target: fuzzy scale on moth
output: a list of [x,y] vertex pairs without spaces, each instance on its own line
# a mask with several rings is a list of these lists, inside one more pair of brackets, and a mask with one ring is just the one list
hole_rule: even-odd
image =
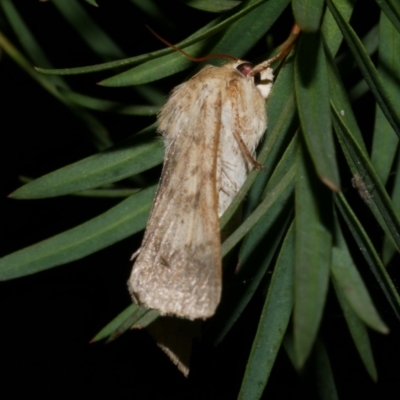
[[219,67],[207,66],[189,80],[174,89],[158,117],[158,131],[164,136],[166,151],[162,175],[139,254],[132,271],[128,284],[131,295],[136,302],[158,310],[164,315],[174,315],[188,319],[207,318],[213,315],[219,303],[221,294],[221,248],[219,230],[219,218],[230,204],[244,182],[248,174],[257,163],[254,159],[255,150],[267,127],[265,104],[272,88],[273,70],[267,67],[256,74],[248,62],[237,60]]

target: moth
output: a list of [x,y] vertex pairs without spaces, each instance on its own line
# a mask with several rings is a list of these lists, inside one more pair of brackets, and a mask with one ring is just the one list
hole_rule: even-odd
[[355,174],[351,180],[352,182],[352,186],[356,189],[357,189],[360,196],[364,201],[367,205],[370,204],[370,199],[371,201],[372,196],[367,185],[365,183],[363,179],[359,173]]
[[246,61],[238,60],[231,61],[220,67],[208,65],[186,82],[176,87],[158,115],[158,132],[162,135],[165,145],[165,159],[159,185],[143,239],[128,282],[128,288],[135,302],[160,311],[161,315],[172,315],[193,320],[211,317],[215,312],[220,300],[222,283],[221,248],[219,226],[219,219],[241,187],[252,168],[261,166],[255,160],[255,150],[267,127],[265,103],[270,94],[274,78],[271,63],[283,55],[279,55],[256,66]]

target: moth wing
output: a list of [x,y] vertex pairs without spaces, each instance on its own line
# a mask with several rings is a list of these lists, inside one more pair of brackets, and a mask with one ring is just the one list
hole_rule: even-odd
[[152,308],[160,310],[162,314],[171,314],[191,319],[209,317],[213,315],[220,299],[221,291],[221,254],[219,233],[218,200],[216,182],[216,169],[220,131],[221,95],[219,89],[205,91],[200,73],[185,84],[177,88],[160,114],[159,129],[164,131],[166,139],[166,155],[161,179],[138,259],[134,265],[128,284],[132,296],[140,303]]

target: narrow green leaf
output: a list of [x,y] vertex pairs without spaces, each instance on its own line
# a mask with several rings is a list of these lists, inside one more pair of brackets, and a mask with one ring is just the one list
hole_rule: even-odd
[[[392,203],[395,210],[398,216],[400,216],[400,158],[398,158],[396,166],[394,172],[394,182],[392,196]],[[381,256],[383,261],[384,265],[388,265],[393,256],[397,253],[396,247],[392,244],[392,240],[389,239],[387,235],[385,235],[383,243],[382,254]]]
[[307,145],[319,177],[331,190],[336,191],[340,190],[340,183],[338,169],[336,162],[335,151],[331,126],[328,85],[326,83],[328,79],[324,50],[321,38],[319,34],[303,34],[300,40],[297,51],[295,66],[295,86],[297,102],[302,129]]
[[384,294],[391,306],[396,316],[400,319],[400,297],[395,286],[380,259],[372,243],[360,222],[347,202],[343,194],[340,193],[335,196],[335,203],[340,211],[358,246],[369,266]]
[[[399,58],[397,53],[400,45],[400,34],[390,22],[385,15],[381,12],[380,23],[379,65],[378,72],[387,91],[394,103],[399,103],[400,99],[400,84],[397,77],[400,66]],[[392,169],[393,163],[398,146],[399,140],[392,128],[387,121],[379,107],[376,108],[376,114],[372,150],[371,161],[375,168],[377,173],[383,184],[386,184]],[[392,243],[391,238],[385,236],[383,241],[382,256],[383,263],[387,265],[396,252],[396,248]],[[400,182],[396,173],[392,197],[392,204],[398,215],[400,215]]]
[[343,83],[329,49],[325,48],[327,59],[327,63],[329,87],[329,92],[330,100],[336,110],[340,110],[340,114],[342,119],[349,128],[358,144],[365,152],[367,151],[362,134],[355,117]]
[[160,315],[159,311],[152,309],[151,309],[146,313],[134,323],[131,327],[133,329],[142,329],[147,327],[148,326],[157,319]]
[[319,28],[321,21],[324,3],[324,0],[315,0],[311,1],[307,0],[292,0],[292,5],[294,16],[296,21],[304,32],[316,32]]
[[235,0],[183,0],[185,4],[193,8],[205,11],[217,13],[227,11],[242,3],[241,1]]
[[268,380],[289,322],[293,306],[293,288],[294,258],[295,248],[293,223],[288,231],[282,246],[272,277],[267,296],[260,319],[257,331],[252,347],[238,398],[242,400],[260,399]]
[[[297,136],[295,136],[287,148],[275,170],[262,195],[262,200],[264,201],[273,194],[277,187],[278,189],[281,182],[287,175],[287,171],[293,169],[298,148],[298,143]],[[254,250],[264,238],[266,225],[261,218],[254,227],[251,232],[247,235],[241,248],[240,255],[241,262],[242,264],[248,261],[248,259],[254,255]],[[265,247],[262,248],[265,252]]]
[[400,33],[400,7],[399,3],[394,0],[376,0],[381,9],[399,33]]
[[348,96],[351,103],[353,103],[358,100],[370,91],[370,89],[367,83],[364,79],[361,79],[358,83],[353,86],[348,92]]
[[[34,34],[30,31],[11,0],[4,0],[0,3],[8,20],[22,46],[24,51],[34,63],[42,65],[47,68],[51,68],[52,65],[35,38]],[[53,77],[48,77],[50,82],[61,87],[67,87],[65,82],[61,77],[55,76]]]
[[96,334],[93,339],[90,340],[90,343],[94,343],[104,339],[109,336],[118,329],[118,327],[138,309],[138,306],[135,304],[131,304],[119,314]]
[[[400,104],[400,84],[399,80],[400,62],[400,58],[398,52],[400,48],[400,34],[390,22],[385,15],[381,12],[380,23],[380,27],[379,62],[378,73],[387,92],[394,104]],[[386,184],[388,178],[392,168],[394,158],[398,147],[399,139],[386,119],[379,107],[377,107],[376,113],[371,160],[377,173],[383,184]]]
[[[332,106],[332,113],[334,125],[340,144],[344,150],[346,158],[354,177],[358,177],[361,181],[366,190],[364,201],[366,202],[384,231],[389,237],[400,252],[400,221],[398,216],[394,210],[389,197],[385,189],[373,168],[367,154],[358,146],[351,133],[345,125],[339,113]],[[368,192],[373,188],[373,194]]]
[[[216,45],[210,50],[209,48],[210,40],[204,40],[186,48],[185,51],[194,56],[204,55],[205,52],[214,53],[228,53],[240,59],[257,42],[279,17],[290,0],[270,0],[245,15],[239,20],[231,24],[223,34]],[[189,68],[193,64],[190,60],[180,54],[175,52],[166,56],[149,61],[122,73],[104,80],[100,84],[104,86],[119,86],[138,85],[158,80]],[[207,64],[213,64],[217,65],[227,62],[223,58],[214,62],[207,61]],[[250,5],[258,1],[252,0],[246,4]],[[260,19],[260,15],[266,16]],[[243,35],[244,30],[247,34]]]
[[109,337],[107,340],[107,344],[115,340],[121,336],[124,333],[133,327],[133,325],[146,316],[146,315],[149,311],[149,309],[144,306],[139,306],[124,320],[121,323],[117,328]]
[[120,189],[114,188],[116,189],[104,189],[86,190],[75,193],[73,193],[74,196],[81,197],[104,198],[115,198],[128,197],[138,192],[141,189]]
[[346,322],[355,345],[361,359],[368,373],[374,381],[377,381],[377,371],[374,360],[371,345],[369,339],[367,330],[364,324],[353,311],[346,299],[342,291],[335,280],[333,278],[333,284],[338,300],[343,311]]
[[[328,8],[325,12],[321,29],[323,35],[325,39],[327,45],[334,58],[339,48],[342,41],[343,37],[340,30]],[[353,5],[353,0],[337,0],[336,3],[338,8],[341,12],[347,22],[348,21],[353,11],[354,3]]]
[[21,187],[11,194],[10,197],[18,199],[29,199],[53,197],[72,193],[87,189],[99,187],[128,177],[144,171],[161,163],[163,158],[164,151],[161,139],[155,139],[153,135],[154,124],[140,133],[131,137],[115,146],[101,153],[96,154],[43,176]]
[[[299,372],[304,384],[307,388],[312,398],[316,398],[326,400],[339,400],[330,363],[328,355],[325,346],[321,340],[317,338],[314,348],[304,367]],[[295,368],[298,369],[298,363],[296,359],[295,342],[290,332],[286,332],[283,343],[286,352],[290,360]]]
[[155,0],[130,0],[134,5],[146,14],[151,17],[167,26],[171,26],[172,28],[173,24],[170,21],[166,19],[166,15],[165,14]]
[[[109,198],[113,198],[128,197],[142,190],[138,188],[135,189],[121,188],[115,185],[109,184],[111,185],[106,185],[102,188],[91,190],[86,190],[71,194],[74,196],[81,197],[92,197]],[[24,176],[18,176],[19,180],[23,183],[28,183],[33,181],[35,179]]]
[[[291,216],[290,202],[294,184],[294,159],[296,144],[294,143],[286,153],[266,188],[264,200],[233,234],[222,244],[222,253],[224,257],[246,234],[251,232],[246,238],[241,250],[240,257],[241,268],[233,280],[219,306],[216,313],[208,328],[208,334],[215,343],[220,342],[239,317],[257,289],[260,282],[267,270],[279,244],[286,231],[286,227]],[[265,245],[260,243],[268,243],[268,250]],[[262,257],[257,253],[262,252]],[[290,168],[290,157],[292,164]]]
[[57,9],[70,24],[72,28],[76,31],[91,50],[105,60],[111,60],[124,57],[124,53],[114,41],[110,38],[106,32],[97,25],[77,0],[70,0],[66,1],[62,0],[52,0],[52,2]]
[[249,217],[222,245],[222,255],[225,256],[253,227],[260,219],[264,215],[268,212],[270,216],[272,213],[270,209],[274,209],[275,213],[281,210],[293,191],[294,169],[293,167],[287,171],[280,182],[274,187],[267,187],[266,190],[270,191],[270,195],[265,198],[265,199]]
[[[175,50],[168,48],[164,48],[164,49],[157,51],[130,58],[92,66],[61,69],[50,69],[36,68],[37,71],[46,74],[67,75],[89,73],[130,65],[142,63],[175,52]],[[218,22],[219,20],[214,21],[207,25],[208,29],[202,29],[176,45],[176,46],[183,49],[189,46],[213,35],[228,27],[234,22],[238,20],[251,11],[268,0],[259,0],[245,7],[233,15],[228,17],[221,22]]]
[[[349,50],[344,50],[335,60],[339,71],[342,77],[350,74],[354,70],[358,68],[351,51]],[[379,42],[379,24],[375,24],[361,39],[361,41],[368,55],[371,56],[378,50]],[[330,13],[329,9],[326,10]]]
[[94,7],[98,7],[98,5],[95,0],[84,0],[91,5],[96,6]]
[[[242,58],[266,33],[280,16],[291,0],[270,0],[251,11],[235,22],[230,25],[216,44],[209,52],[210,54],[219,53],[228,53],[238,58]],[[251,0],[246,2],[247,5],[255,4],[257,0]],[[225,63],[225,60],[217,60],[217,65]]]
[[[93,116],[81,109],[77,107],[60,94],[58,88],[68,88],[67,84],[60,78],[56,77],[50,79],[36,72],[29,61],[22,55],[4,35],[0,33],[0,46],[26,73],[38,83],[48,92],[64,105],[68,107],[84,124],[87,128],[91,135],[93,142],[97,149],[102,150],[112,145],[112,143],[104,126]],[[27,28],[14,7],[8,0],[2,3],[10,18],[13,23],[14,29],[18,30],[19,36],[24,48],[29,49],[28,54],[35,60],[39,60],[50,65],[44,54],[41,51],[39,46],[31,33]]]
[[364,78],[368,84],[376,100],[390,124],[393,128],[396,134],[400,137],[400,115],[397,107],[395,107],[384,88],[384,86],[370,58],[366,52],[360,40],[352,28],[344,19],[340,12],[335,5],[335,0],[327,0],[327,3],[331,12],[340,28],[345,39],[357,63]]
[[78,105],[89,109],[98,111],[111,112],[124,115],[147,116],[151,116],[156,115],[159,111],[161,107],[154,105],[130,105],[117,102],[109,100],[106,100],[89,96],[79,93],[71,91],[66,91],[62,93],[66,98]]
[[313,372],[312,383],[317,393],[318,399],[325,400],[339,400],[332,370],[328,354],[326,348],[324,344],[321,340],[317,340],[315,346],[314,350],[311,357],[312,371]]
[[296,167],[295,211],[296,219],[296,250],[295,283],[294,328],[294,333],[298,367],[303,366],[311,351],[316,338],[322,315],[327,293],[331,255],[332,236],[330,230],[330,217],[332,213],[331,204],[331,193],[319,181],[316,176],[304,144],[303,142],[298,151]]
[[119,314],[103,328],[99,331],[93,339],[91,339],[90,343],[94,343],[109,337],[111,338],[107,342],[113,341],[129,329],[136,328],[140,329],[145,327],[152,323],[159,316],[159,312],[155,310],[149,310],[142,306],[133,303]]
[[365,324],[379,332],[384,333],[390,332],[387,327],[381,319],[376,309],[361,277],[352,259],[339,225],[337,218],[335,218],[335,244],[332,250],[332,254],[331,273],[335,281],[351,307],[358,316]]
[[[126,71],[101,81],[98,84],[102,86],[111,87],[120,87],[138,85],[149,83],[180,72],[190,67],[193,63],[193,62],[178,52],[166,55],[165,56],[148,61]],[[207,41],[205,39],[186,48],[185,51],[189,54],[195,57],[201,55],[207,45]]]
[[152,186],[130,197],[99,216],[78,226],[28,247],[10,254],[0,259],[0,280],[8,280],[32,274],[82,258],[97,251],[113,244],[143,229],[147,221],[156,187]]

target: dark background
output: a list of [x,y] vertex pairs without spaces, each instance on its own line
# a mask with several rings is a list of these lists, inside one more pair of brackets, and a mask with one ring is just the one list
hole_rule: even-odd
[[[130,255],[139,247],[142,233],[81,260],[28,277],[0,283],[0,337],[2,373],[1,398],[16,398],[23,395],[35,395],[40,398],[101,397],[149,399],[234,399],[238,392],[262,305],[262,297],[257,294],[239,321],[220,346],[216,347],[209,343],[195,342],[190,377],[186,379],[182,376],[145,331],[132,331],[110,344],[88,344],[91,338],[131,302],[125,285],[131,269]],[[87,131],[71,112],[46,92],[4,53],[0,62],[0,90],[2,101],[0,120],[3,141],[0,149],[1,175],[1,224],[0,255],[5,255],[75,226],[103,212],[115,204],[116,200],[82,198],[70,196],[45,200],[19,201],[5,198],[8,194],[20,186],[19,175],[36,177],[95,153]],[[370,332],[379,374],[379,384],[372,383],[364,370],[349,336],[340,311],[334,300],[328,300],[327,314],[322,327],[339,393],[341,399],[364,398],[396,398],[398,372],[397,361],[400,354],[399,325],[372,278],[366,273],[365,279],[372,284],[371,290],[382,316],[392,329],[387,337]],[[172,42],[178,42],[212,19],[214,15],[193,10],[177,1],[157,2],[173,24],[166,27],[162,21],[150,18],[127,1],[112,2],[100,1],[97,9],[82,3],[91,15],[113,38],[130,57],[164,47],[143,27],[146,22]],[[99,59],[87,50],[80,38],[49,3],[21,1],[14,2],[20,13],[56,67],[68,67],[101,63]],[[291,366],[285,354],[281,351],[265,392],[265,398],[284,399],[311,398],[307,390]],[[67,80],[76,91],[132,103],[143,102],[131,88],[112,89],[99,87],[94,84],[114,72],[109,72],[72,77]],[[98,114],[116,142],[148,125],[152,119]],[[355,112],[360,116],[361,128],[367,139],[371,136],[374,113],[372,96],[367,94],[355,103]],[[352,21],[361,37],[378,21],[379,11],[373,1],[363,1],[365,18]],[[271,31],[277,44],[285,38],[292,22],[289,9]],[[166,93],[187,76],[186,72],[159,82],[159,87]],[[345,80],[350,88],[360,78],[356,71]],[[397,263],[391,265],[389,271],[395,278],[399,276]],[[5,34],[18,47],[17,38],[5,27]],[[158,168],[149,174],[149,180],[157,180]],[[256,56],[260,50],[254,49],[249,56]],[[359,262],[366,269],[364,261],[360,258]]]

